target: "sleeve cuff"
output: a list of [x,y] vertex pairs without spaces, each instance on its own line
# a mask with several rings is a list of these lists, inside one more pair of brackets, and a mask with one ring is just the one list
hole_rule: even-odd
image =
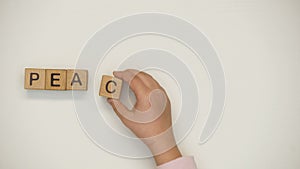
[[193,157],[182,157],[178,158],[174,160],[167,163],[161,165],[156,168],[159,169],[197,169],[195,162]]

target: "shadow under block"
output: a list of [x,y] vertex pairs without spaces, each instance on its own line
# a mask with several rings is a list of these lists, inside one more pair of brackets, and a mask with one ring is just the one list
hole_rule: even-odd
[[46,78],[45,82],[46,90],[66,90],[66,86],[67,70],[57,69],[46,69]]
[[67,81],[66,90],[87,90],[88,75],[88,71],[86,70],[74,69],[70,69],[68,70],[67,71]]
[[122,80],[111,76],[103,75],[102,78],[100,88],[99,94],[100,96],[104,96],[108,98],[110,98],[119,99],[121,91],[122,85]]
[[25,77],[24,88],[27,89],[40,90],[44,90],[45,88],[45,69],[26,68],[25,68]]

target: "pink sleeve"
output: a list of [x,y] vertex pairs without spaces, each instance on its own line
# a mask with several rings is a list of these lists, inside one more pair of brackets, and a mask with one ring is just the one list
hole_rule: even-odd
[[156,168],[159,169],[197,169],[195,162],[193,157],[182,157],[178,158],[174,160],[167,163],[161,165]]

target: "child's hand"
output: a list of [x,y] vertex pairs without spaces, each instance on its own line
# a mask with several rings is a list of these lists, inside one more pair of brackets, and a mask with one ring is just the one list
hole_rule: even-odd
[[126,126],[138,137],[147,145],[155,157],[156,163],[159,165],[166,162],[170,161],[181,156],[176,144],[173,134],[172,127],[171,108],[169,99],[164,89],[160,86],[158,82],[152,78],[149,74],[135,70],[127,70],[123,71],[118,71],[114,72],[114,76],[123,80],[128,83],[130,87],[135,94],[137,101],[132,110],[128,110],[119,100],[113,99],[107,99],[118,116],[124,124]]

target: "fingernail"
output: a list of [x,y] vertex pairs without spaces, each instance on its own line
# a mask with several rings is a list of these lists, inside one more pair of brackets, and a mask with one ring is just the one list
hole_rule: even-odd
[[113,75],[118,77],[120,75],[121,71],[113,71]]
[[110,98],[108,98],[107,101],[108,103],[112,103],[114,101]]

